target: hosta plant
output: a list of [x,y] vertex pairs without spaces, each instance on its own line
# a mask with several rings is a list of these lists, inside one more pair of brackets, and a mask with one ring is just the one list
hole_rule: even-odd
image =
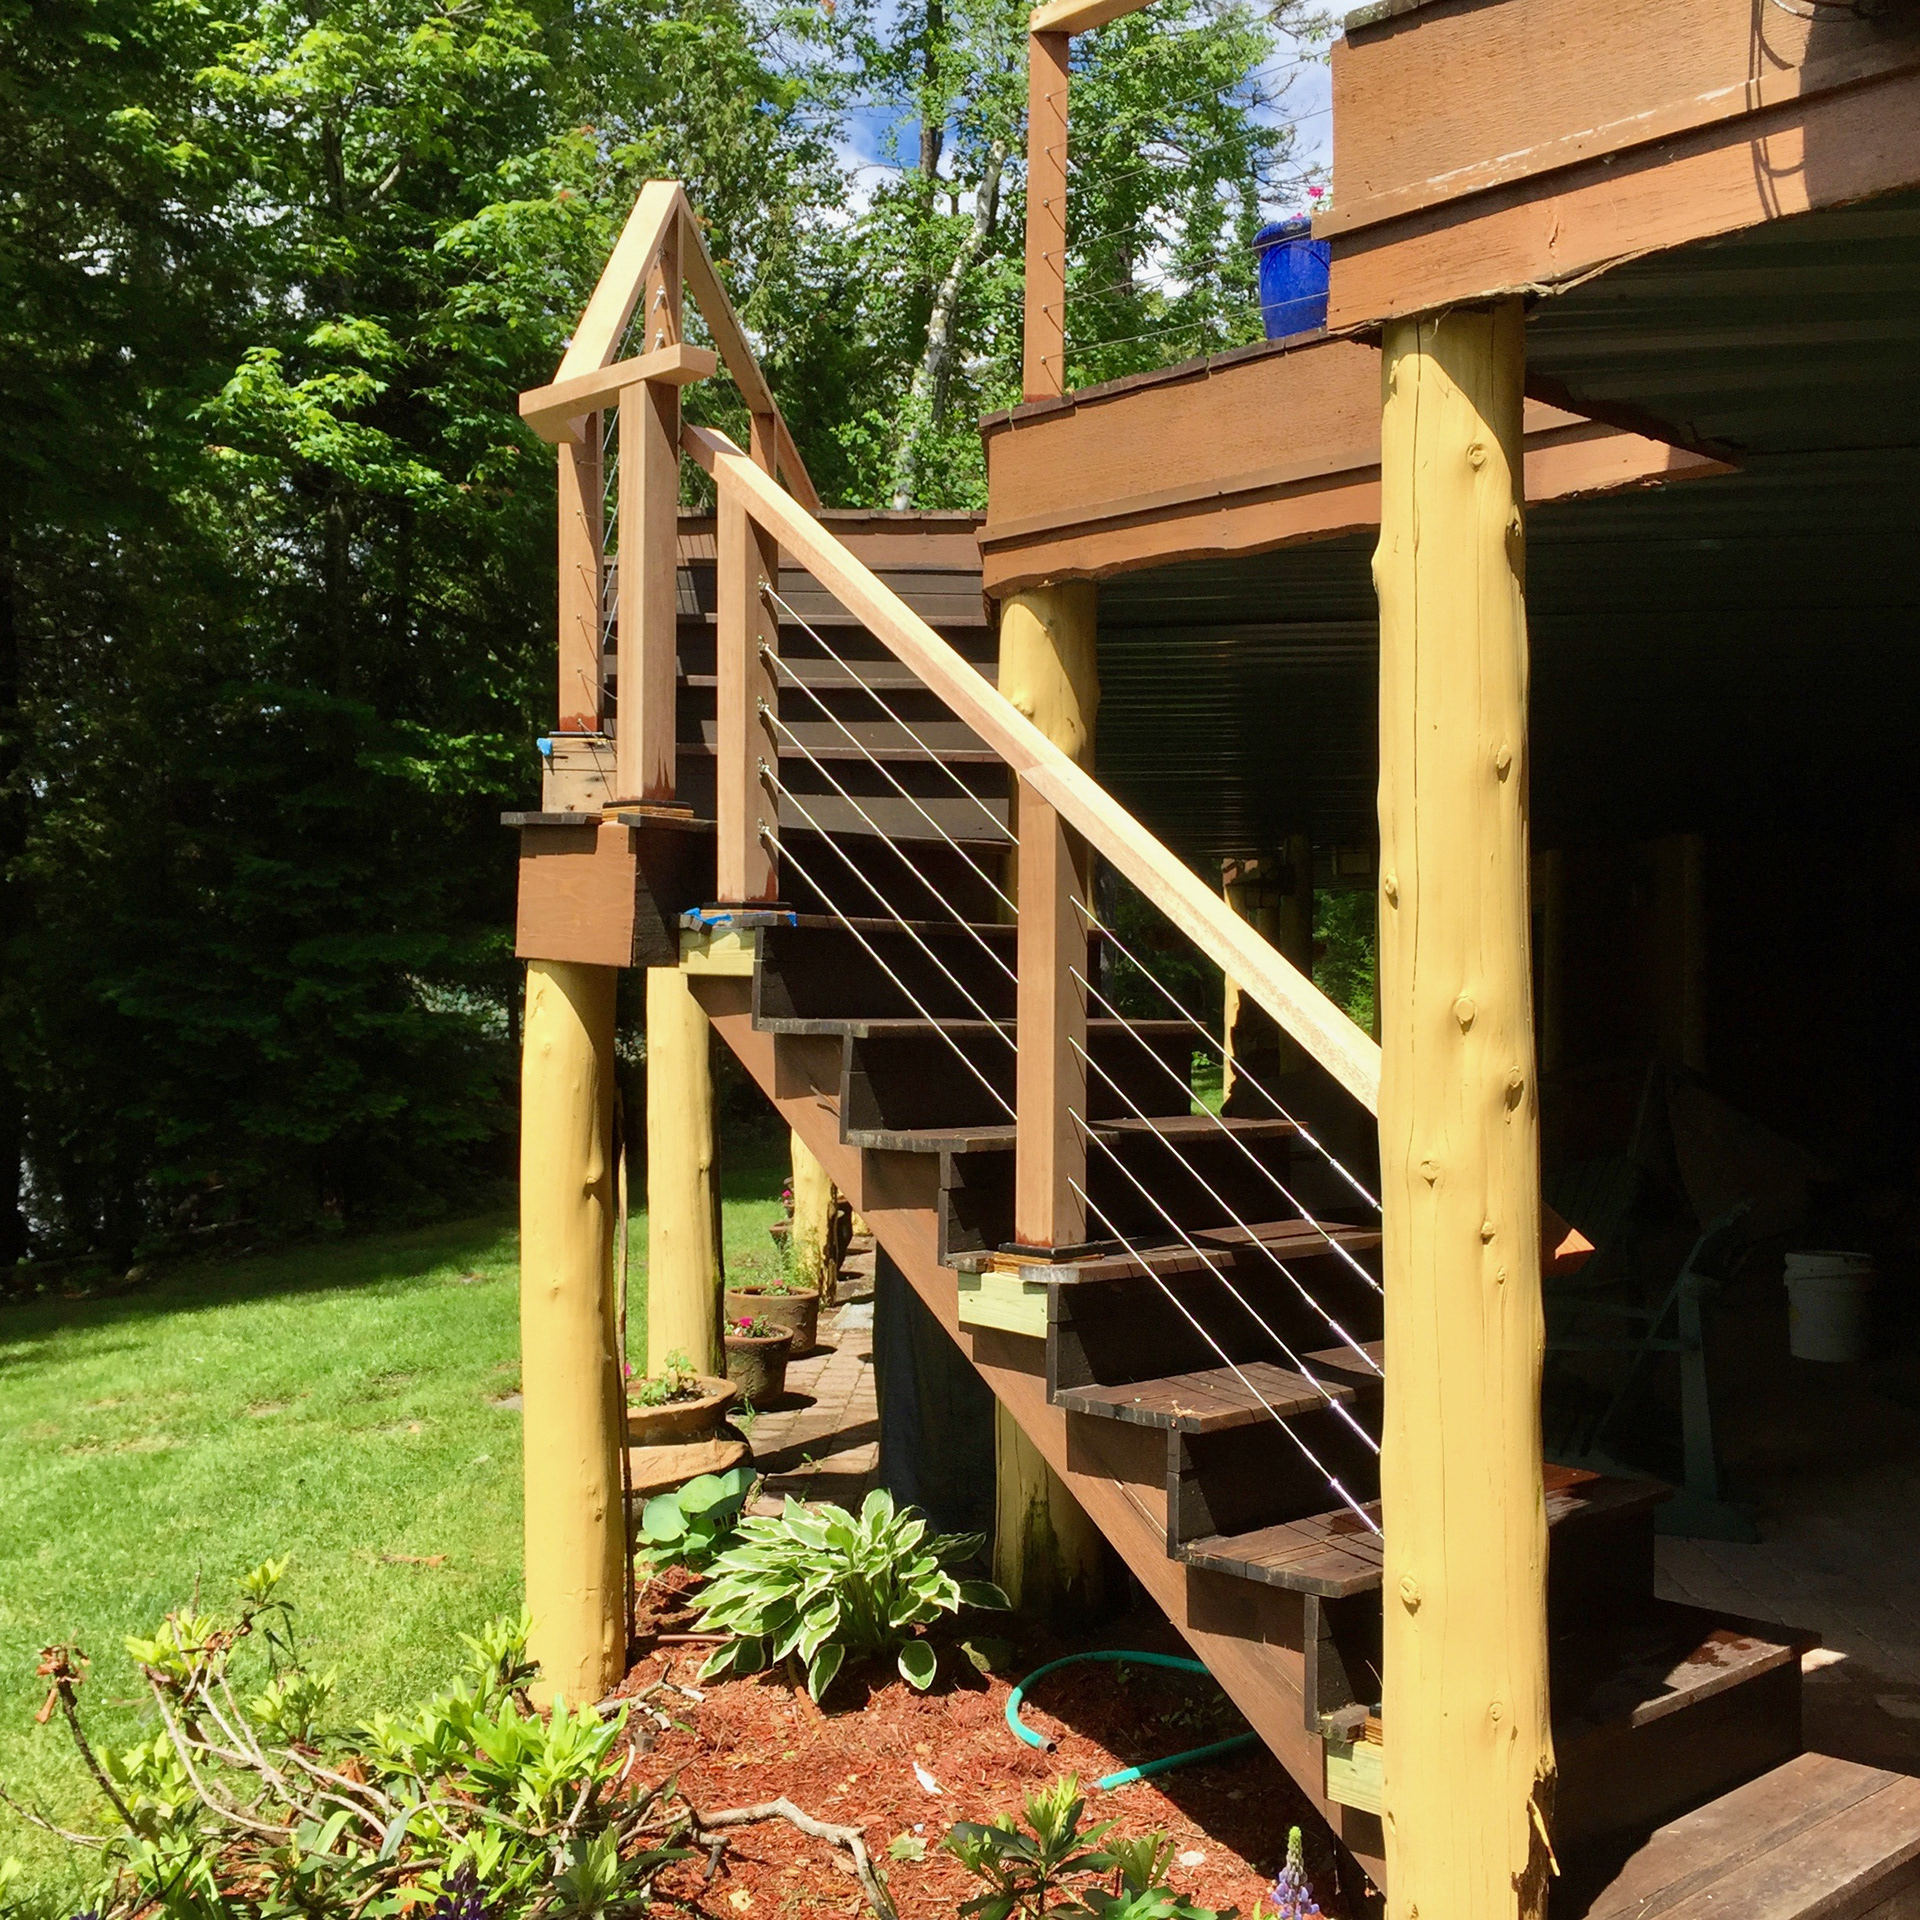
[[937,1653],[921,1629],[964,1605],[1005,1609],[1009,1602],[998,1588],[985,1581],[957,1579],[949,1569],[976,1556],[984,1543],[980,1535],[929,1536],[926,1522],[911,1509],[897,1512],[890,1495],[878,1489],[868,1495],[857,1518],[835,1504],[803,1504],[789,1497],[779,1517],[751,1517],[739,1523],[740,1543],[714,1561],[715,1580],[702,1596],[700,1626],[733,1636],[707,1660],[701,1677],[755,1672],[793,1657],[804,1666],[809,1694],[818,1702],[848,1659],[894,1653],[900,1675],[919,1691],[933,1684]]
[[643,1510],[640,1527],[644,1543],[637,1557],[642,1563],[657,1568],[678,1564],[697,1572],[705,1572],[719,1555],[739,1544],[735,1526],[756,1482],[751,1469],[740,1467],[721,1475],[701,1474],[673,1492],[650,1499]]

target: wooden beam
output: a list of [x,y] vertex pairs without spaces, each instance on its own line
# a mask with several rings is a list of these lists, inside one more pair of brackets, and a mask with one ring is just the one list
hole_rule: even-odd
[[519,397],[519,415],[537,436],[552,444],[579,444],[583,436],[579,423],[583,414],[620,403],[634,385],[644,382],[663,382],[678,386],[713,377],[719,367],[718,356],[707,349],[676,343],[606,367],[526,392]]
[[819,511],[821,501],[788,430],[772,392],[747,341],[710,256],[698,222],[688,208],[682,220],[682,264],[686,282],[727,369],[741,393],[750,414],[773,416],[778,468],[796,498],[811,511]]
[[1820,208],[1845,204],[1920,185],[1920,72],[1907,71],[1814,98],[1789,101],[1616,157],[1610,154],[1555,172],[1540,184],[1529,179],[1387,221],[1334,243],[1328,325],[1348,328],[1446,304],[1553,287],[1630,259]]
[[1091,30],[1144,9],[1151,0],[1049,0],[1030,15],[1029,33],[1053,33],[1072,35]]
[[1385,333],[1381,534],[1375,565],[1380,605],[1380,959],[1383,1059],[1379,1097],[1386,1371],[1382,1433],[1384,1824],[1394,1909],[1449,1920],[1539,1920],[1546,1910],[1554,1772],[1547,1683],[1546,1537],[1539,1398],[1543,1350],[1538,1111],[1531,1005],[1528,827],[1528,677],[1520,459],[1525,319],[1520,301],[1392,324]]
[[1233,914],[1215,892],[1028,720],[1002,699],[980,674],[751,463],[725,435],[689,425],[684,436],[688,452],[720,482],[722,501],[732,492],[764,527],[966,723],[990,743],[1009,766],[1182,931],[1222,964],[1342,1085],[1372,1111],[1377,1097],[1380,1049],[1349,1017]]
[[558,448],[558,681],[557,730],[563,732],[599,732],[601,725],[601,609],[603,574],[603,492],[600,415],[590,415],[582,444]]
[[646,972],[647,1308],[646,1371],[657,1374],[677,1350],[688,1355],[699,1370],[714,1376],[725,1370],[721,1331],[723,1268],[719,1240],[711,1034],[707,1018],[678,966],[655,967]]
[[1069,116],[1069,34],[1064,31],[1033,31],[1028,38],[1029,96],[1023,340],[1023,394],[1029,400],[1060,396],[1066,392],[1064,367]]
[[556,375],[556,384],[606,367],[616,353],[652,265],[673,223],[680,219],[686,205],[680,184],[673,181],[649,181],[644,185],[584,311]]
[[[777,692],[772,677],[759,655],[763,641],[771,645],[777,632],[768,620],[761,590],[766,574],[760,542],[740,491],[722,487],[718,505],[718,552],[716,586],[717,899],[730,904],[759,903],[778,897],[777,869],[761,834],[777,822],[777,804],[762,768],[777,769],[777,739],[761,707],[776,711]],[[741,463],[773,497],[792,505],[790,497],[742,456]]]
[[[1764,33],[1764,56],[1756,57],[1756,30],[1747,0],[1628,0],[1622,35],[1603,43],[1582,36],[1589,19],[1581,0],[1534,0],[1523,18],[1515,9],[1440,9],[1382,32],[1352,22],[1331,48],[1335,174],[1364,184],[1315,219],[1315,235],[1328,238],[1592,162],[1618,157],[1768,109],[1857,86],[1920,64],[1920,36],[1903,27],[1818,21],[1815,13],[1783,10]],[[1538,49],[1548,43],[1566,48],[1566,57],[1542,63]]]

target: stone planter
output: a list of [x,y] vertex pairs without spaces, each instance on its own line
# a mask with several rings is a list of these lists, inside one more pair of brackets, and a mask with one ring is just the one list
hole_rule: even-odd
[[818,1294],[811,1291],[785,1292],[728,1289],[725,1294],[725,1318],[730,1323],[742,1319],[757,1318],[789,1329],[793,1336],[788,1358],[799,1358],[816,1349],[820,1300]]
[[784,1393],[786,1368],[794,1338],[789,1330],[777,1334],[752,1337],[728,1334],[725,1339],[727,1378],[738,1390],[742,1398],[758,1409],[764,1407]]
[[725,1414],[739,1396],[739,1389],[731,1380],[697,1375],[701,1396],[649,1407],[629,1403],[627,1409],[628,1443],[632,1446],[664,1445],[711,1437],[721,1432]]

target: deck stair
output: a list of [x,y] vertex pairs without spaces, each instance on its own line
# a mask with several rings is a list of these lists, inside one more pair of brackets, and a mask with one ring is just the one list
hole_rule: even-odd
[[[781,648],[869,752],[797,728],[781,738],[780,900],[747,908],[703,901],[684,933],[691,977],[719,1030],[836,1175],[891,1255],[1034,1433],[1129,1562],[1190,1637],[1366,1867],[1378,1874],[1381,1523],[1376,1453],[1381,1382],[1377,1215],[1291,1119],[1223,1120],[1196,1107],[1188,1082],[1198,1038],[1185,1018],[1119,1018],[1094,994],[1085,1025],[1088,1244],[1049,1252],[1014,1247],[1019,931],[993,897],[1009,834],[1006,771],[874,637],[851,623],[823,627],[820,583],[789,559],[778,587]],[[1556,1825],[1567,1849],[1615,1844],[1792,1759],[1799,1749],[1800,1633],[1654,1599],[1651,1516],[1667,1490],[1649,1482],[1548,1468],[1550,1638],[1562,1781]],[[695,565],[682,575],[682,771],[693,796],[713,758],[710,591]],[[961,653],[986,670],[984,629],[956,620]],[[1107,933],[1088,937],[1088,981],[1108,978]],[[905,599],[958,601],[895,568]],[[913,802],[890,790],[884,769],[909,770]],[[780,713],[805,709],[786,676]],[[857,806],[834,792],[858,768]]]

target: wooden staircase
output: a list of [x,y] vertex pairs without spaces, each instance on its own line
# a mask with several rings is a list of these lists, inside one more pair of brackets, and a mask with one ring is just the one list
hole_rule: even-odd
[[[746,908],[704,901],[686,920],[683,961],[718,1032],[872,1225],[878,1243],[969,1356],[1371,1875],[1382,1873],[1379,1795],[1380,1542],[1374,1451],[1381,1386],[1376,1225],[1286,1119],[1220,1121],[1196,1111],[1187,1084],[1196,1035],[1186,1021],[1088,1018],[1089,1081],[1087,1123],[1113,1149],[1089,1154],[1087,1199],[1108,1243],[1054,1262],[1008,1252],[1014,1237],[1016,1006],[1016,927],[988,918],[980,878],[897,795],[882,835],[842,814],[825,835],[782,812],[781,843],[818,887],[783,859],[780,903]],[[1548,1468],[1549,1598],[1559,1792],[1555,1840],[1570,1858],[1642,1832],[1792,1758],[1799,1750],[1800,1657],[1808,1635],[1654,1599],[1652,1514],[1666,1490],[1655,1484]],[[682,576],[683,767],[706,751],[710,589],[696,553]],[[852,630],[833,629],[832,646],[859,674],[819,672],[854,720],[860,685],[877,685],[923,740],[949,741],[904,704],[933,699]],[[953,769],[1004,816],[1005,771],[968,737]],[[925,767],[926,753],[868,707],[868,740],[897,764]],[[974,918],[935,918],[903,850]],[[778,595],[796,609],[817,601],[820,585],[796,564],[782,569]],[[983,860],[1006,849],[974,812],[966,849]],[[782,622],[781,658],[816,659],[809,636]],[[911,567],[892,567],[892,585],[909,605],[921,597]],[[1313,1214],[1280,1203],[1272,1174]],[[1329,1497],[1330,1472],[1354,1504]]]
[[[522,834],[518,953],[580,969],[678,965],[719,1035],[867,1221],[877,1242],[1374,1881],[1383,1885],[1382,1566],[1379,1454],[1384,1369],[1432,1359],[1381,1350],[1378,1210],[1303,1126],[1286,1117],[1222,1119],[1197,1107],[1188,1084],[1196,1035],[1185,1020],[1120,1018],[1102,990],[1119,943],[1092,913],[1091,863],[1110,865],[1366,1111],[1377,1111],[1380,1049],[996,690],[970,522],[816,514],[817,501],[677,187],[655,182],[644,193],[553,384],[521,402],[559,447],[562,493],[560,711],[542,812],[509,817]],[[1800,1660],[1808,1635],[1654,1597],[1651,1483],[1548,1468],[1546,1575],[1561,1915],[1705,1911],[1755,1861],[1792,1869],[1806,1897],[1751,1908],[1766,1919],[1919,1914],[1920,1843],[1871,1849],[1853,1833],[1862,1820],[1911,1819],[1910,1800],[1883,1776],[1819,1776],[1838,1851],[1767,1828],[1800,1783]],[[680,427],[670,389],[725,361],[753,417],[752,457],[712,430]],[[600,530],[602,408],[620,407],[622,545],[642,562],[611,582]],[[681,454],[713,479],[717,519],[683,531],[670,595]],[[718,355],[680,340],[680,276],[699,301]],[[645,291],[643,352],[615,360]],[[1000,882],[1017,842],[1018,915]]]

